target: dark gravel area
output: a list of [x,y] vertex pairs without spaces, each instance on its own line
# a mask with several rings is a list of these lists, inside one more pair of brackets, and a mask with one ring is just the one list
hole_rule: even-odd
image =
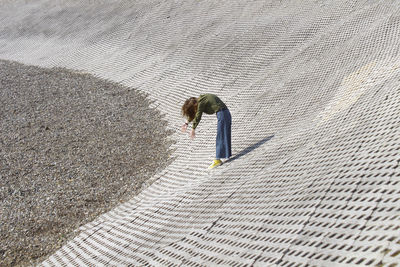
[[77,228],[137,194],[144,181],[167,166],[170,162],[171,132],[166,130],[167,122],[163,120],[159,112],[149,107],[150,102],[145,95],[133,89],[89,75],[58,68],[47,69],[6,61],[0,61],[0,218],[0,266],[23,266],[30,265],[42,260],[76,235]]

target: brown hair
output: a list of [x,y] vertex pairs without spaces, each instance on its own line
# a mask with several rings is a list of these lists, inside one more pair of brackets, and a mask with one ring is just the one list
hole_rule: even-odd
[[193,97],[192,97],[188,99],[187,99],[183,105],[182,108],[182,115],[188,118],[188,121],[191,122],[195,117],[197,111],[198,103],[197,98]]

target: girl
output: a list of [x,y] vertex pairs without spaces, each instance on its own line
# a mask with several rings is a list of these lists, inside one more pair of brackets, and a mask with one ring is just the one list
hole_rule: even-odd
[[208,167],[211,169],[222,164],[221,158],[227,158],[231,157],[231,115],[226,105],[214,94],[204,94],[198,98],[192,97],[186,100],[182,107],[182,115],[188,119],[183,126],[182,124],[182,132],[185,133],[187,129],[189,122],[192,122],[192,129],[190,135],[191,140],[195,138],[195,130],[201,119],[203,112],[207,114],[216,114],[218,120],[217,125],[216,150],[216,157],[212,164]]

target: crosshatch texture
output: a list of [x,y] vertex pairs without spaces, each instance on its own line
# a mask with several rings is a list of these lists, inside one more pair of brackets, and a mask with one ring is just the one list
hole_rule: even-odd
[[236,0],[178,1],[141,0],[135,1],[58,1],[43,0],[34,2],[18,1],[1,1],[1,22],[0,58],[48,67],[58,66],[92,73],[100,77],[116,81],[150,94],[154,106],[164,113],[171,129],[178,129],[181,123],[180,106],[186,98],[207,92],[219,95],[231,110],[233,121],[232,131],[233,159],[213,171],[206,170],[214,155],[216,120],[213,116],[203,116],[196,139],[191,141],[177,131],[173,164],[151,179],[155,182],[144,188],[138,196],[81,228],[79,235],[42,263],[43,266],[101,266],[131,265],[136,266],[349,266],[399,266],[400,258],[400,170],[399,166],[400,130],[400,3],[396,1],[295,1]]

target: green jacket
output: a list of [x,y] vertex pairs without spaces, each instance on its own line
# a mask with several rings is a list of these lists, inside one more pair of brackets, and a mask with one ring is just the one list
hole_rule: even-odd
[[223,109],[227,109],[227,107],[222,101],[222,100],[215,95],[213,94],[205,94],[200,96],[198,99],[198,107],[194,120],[193,119],[192,129],[196,129],[196,128],[200,121],[202,116],[203,112],[207,114],[213,114]]

